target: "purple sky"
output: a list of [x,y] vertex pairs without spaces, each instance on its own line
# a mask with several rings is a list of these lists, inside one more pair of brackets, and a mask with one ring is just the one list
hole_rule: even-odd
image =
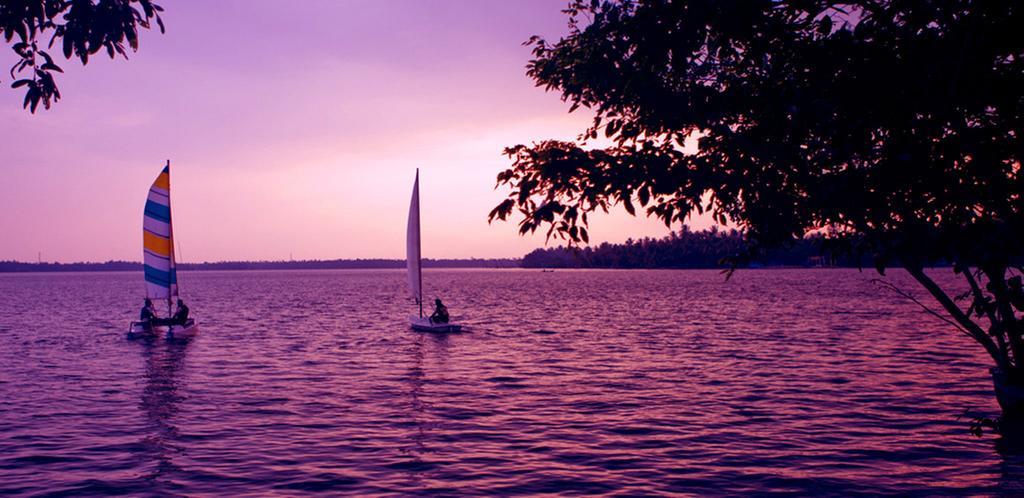
[[[0,78],[0,259],[35,260],[38,250],[47,261],[141,259],[141,212],[148,187],[168,157],[172,162],[172,194],[176,238],[184,261],[248,259],[404,257],[405,220],[415,167],[421,169],[424,257],[517,257],[544,243],[543,236],[518,237],[515,223],[486,224],[486,214],[506,193],[494,190],[495,175],[510,164],[502,147],[549,138],[571,139],[590,122],[587,113],[569,114],[557,95],[534,87],[523,71],[531,52],[521,44],[533,33],[555,38],[565,32],[564,0],[391,2],[373,1],[322,1],[284,2],[237,0],[210,2],[164,2],[167,34],[144,32],[140,49],[129,61],[97,58],[84,68],[68,60],[60,63],[66,72],[58,82],[65,98],[52,109],[32,115],[21,109],[22,92],[8,89],[9,77]],[[621,241],[629,237],[667,235],[663,224],[618,213],[592,218],[591,240]],[[4,45],[0,61],[8,68],[16,57]]]

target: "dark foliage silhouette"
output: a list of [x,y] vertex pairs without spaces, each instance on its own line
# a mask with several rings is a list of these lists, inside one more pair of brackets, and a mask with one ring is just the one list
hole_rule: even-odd
[[164,26],[159,14],[163,8],[149,0],[0,0],[0,33],[20,59],[11,67],[12,88],[25,88],[24,107],[34,113],[40,103],[47,109],[61,97],[53,74],[63,72],[48,51],[57,45],[66,59],[78,58],[84,66],[92,56],[104,50],[112,60],[117,54],[127,59],[127,47],[134,51],[138,49],[140,28],[149,29],[153,20],[164,33]]
[[[1024,325],[1017,313],[1024,309],[1021,269],[1012,263],[1024,248],[1024,199],[1020,172],[1024,143],[1024,11],[1022,3],[972,0],[849,1],[743,0],[627,1],[574,1],[567,10],[571,32],[554,44],[535,36],[527,74],[545,89],[559,91],[572,110],[582,106],[595,112],[592,124],[575,142],[547,141],[507,148],[513,167],[498,174],[498,184],[510,188],[509,197],[492,211],[489,219],[507,219],[518,210],[522,233],[545,227],[549,235],[587,243],[587,213],[621,204],[631,214],[639,206],[669,224],[683,221],[689,213],[709,211],[719,222],[730,222],[742,231],[752,252],[775,247],[812,232],[826,231],[825,248],[869,255],[880,272],[897,260],[939,303],[958,328],[984,347],[996,365],[997,393],[1005,411],[1024,411],[1024,397],[1015,397],[1007,386],[1024,386]],[[936,261],[950,261],[969,292],[941,288],[923,269]],[[683,148],[691,140],[698,145],[695,154]],[[593,147],[599,136],[612,145]]]

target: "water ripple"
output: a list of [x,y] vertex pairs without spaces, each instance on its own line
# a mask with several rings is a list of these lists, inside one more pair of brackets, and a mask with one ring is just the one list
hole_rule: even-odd
[[[870,274],[844,270],[741,271],[727,281],[716,271],[427,271],[428,292],[443,297],[472,332],[439,337],[406,330],[405,318],[414,310],[404,297],[404,274],[393,271],[208,272],[181,274],[186,296],[202,323],[202,335],[188,343],[123,340],[123,328],[137,311],[138,274],[0,275],[0,495],[307,495],[311,493],[428,496],[524,494],[638,496],[677,494],[878,495],[1021,494],[1024,490],[1024,443],[1009,440],[971,437],[956,416],[966,408],[995,413],[983,353],[965,338],[869,283]],[[915,287],[897,271],[889,278],[906,289]]]

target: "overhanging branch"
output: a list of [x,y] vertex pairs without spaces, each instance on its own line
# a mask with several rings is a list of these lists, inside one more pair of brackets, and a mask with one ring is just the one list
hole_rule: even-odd
[[999,367],[1005,371],[1009,371],[1011,366],[1007,357],[1003,354],[995,343],[980,326],[970,319],[942,289],[937,283],[924,273],[922,268],[909,265],[905,268],[943,307],[949,314],[973,339],[984,347]]

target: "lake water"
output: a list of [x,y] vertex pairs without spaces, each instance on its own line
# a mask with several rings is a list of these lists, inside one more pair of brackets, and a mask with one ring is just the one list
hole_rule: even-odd
[[[727,281],[717,271],[625,271],[427,270],[424,278],[428,296],[442,296],[456,318],[471,326],[469,334],[438,336],[409,331],[406,316],[415,313],[399,271],[192,272],[180,274],[184,295],[200,322],[201,334],[189,343],[126,341],[123,332],[141,304],[141,274],[118,273],[0,275],[0,495],[105,495],[120,494],[214,496],[337,494],[413,495],[598,494],[637,496],[671,494],[1014,494],[1024,492],[1024,450],[995,436],[973,437],[959,416],[967,407],[984,414],[997,414],[983,350],[913,304],[869,282],[876,274],[851,270],[745,270]],[[896,271],[890,280],[922,296],[909,278]]]

